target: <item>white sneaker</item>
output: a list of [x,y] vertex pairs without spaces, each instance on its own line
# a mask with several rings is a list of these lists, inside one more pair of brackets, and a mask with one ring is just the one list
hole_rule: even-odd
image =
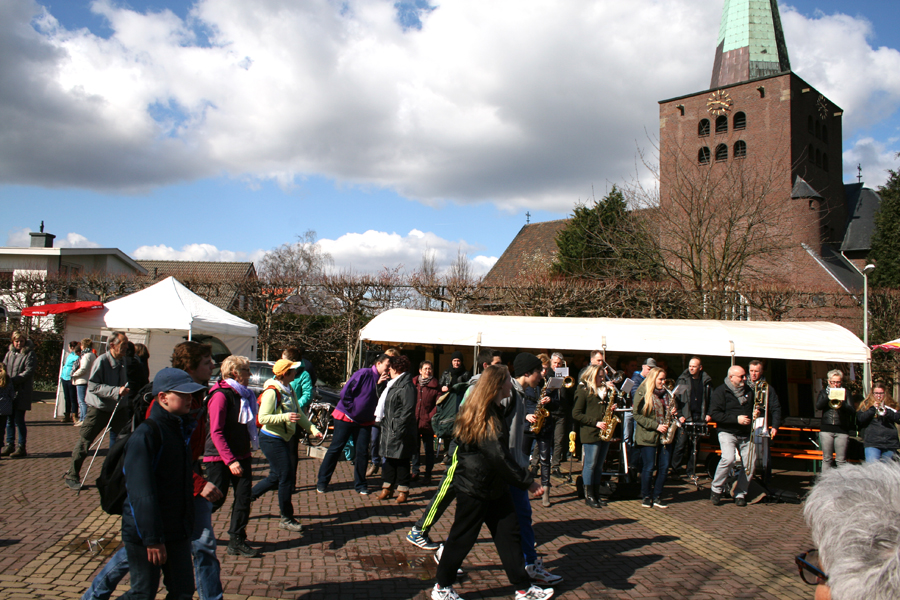
[[436,583],[431,592],[431,600],[461,600],[461,598],[454,590],[452,586],[449,586],[445,588],[442,588]]
[[554,590],[551,588],[544,589],[532,584],[529,589],[524,591],[517,591],[515,594],[515,600],[546,600],[550,598],[554,595]]
[[[553,586],[562,582],[563,578],[560,576],[552,574],[544,568],[542,558],[538,557],[533,565],[526,565],[526,572],[532,581],[541,584]],[[528,596],[523,596],[524,598]]]
[[[441,542],[440,544],[436,552],[435,551],[434,559],[437,564],[440,564],[440,562],[444,546]],[[456,573],[457,577],[462,577],[465,573],[462,568],[458,568]]]

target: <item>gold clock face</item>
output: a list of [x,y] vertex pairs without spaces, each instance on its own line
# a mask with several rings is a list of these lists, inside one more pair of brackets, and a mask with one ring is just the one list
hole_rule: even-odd
[[708,112],[713,115],[720,116],[725,114],[730,111],[733,105],[733,101],[728,94],[728,93],[722,90],[718,90],[709,97],[707,104]]
[[823,95],[820,94],[817,101],[817,107],[819,115],[822,120],[826,119],[828,115],[828,102]]

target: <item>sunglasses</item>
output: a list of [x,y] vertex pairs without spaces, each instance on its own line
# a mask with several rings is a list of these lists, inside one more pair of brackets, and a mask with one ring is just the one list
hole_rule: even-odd
[[795,557],[795,564],[797,565],[801,579],[806,583],[810,585],[815,585],[826,584],[828,579],[827,575],[817,566],[818,560],[818,553],[817,549],[811,549]]

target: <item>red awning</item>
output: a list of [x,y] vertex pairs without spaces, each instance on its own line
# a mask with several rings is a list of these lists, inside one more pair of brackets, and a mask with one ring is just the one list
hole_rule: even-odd
[[98,301],[78,301],[80,302],[63,303],[29,307],[22,309],[21,316],[45,316],[53,314],[79,313],[103,308],[103,303]]

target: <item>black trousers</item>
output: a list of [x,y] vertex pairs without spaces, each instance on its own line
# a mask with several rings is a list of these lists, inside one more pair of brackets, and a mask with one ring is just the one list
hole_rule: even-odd
[[457,570],[476,542],[483,524],[488,526],[503,567],[511,584],[518,590],[526,589],[531,585],[525,569],[525,563],[521,545],[521,538],[518,520],[510,494],[507,490],[501,497],[493,500],[481,500],[457,491],[456,498],[457,502],[456,515],[447,539],[437,571],[437,583],[444,588],[455,583]]
[[554,470],[559,469],[564,458],[568,447],[568,434],[572,429],[572,419],[570,415],[554,416],[553,433],[553,445],[551,462],[551,466]]
[[410,457],[403,459],[383,458],[382,474],[383,482],[383,487],[388,487],[397,489],[401,491],[408,491],[411,480],[410,463]]
[[89,455],[89,448],[98,435],[102,434],[112,418],[110,431],[117,434],[131,419],[131,410],[122,405],[117,410],[109,412],[102,411],[93,406],[88,406],[87,414],[79,430],[79,438],[73,450],[69,475],[75,478],[79,477],[81,468],[84,461]]
[[212,483],[222,492],[223,496],[218,502],[213,503],[213,511],[220,509],[227,498],[229,487],[234,488],[234,500],[232,509],[230,526],[228,533],[232,538],[239,537],[244,538],[250,514],[251,504],[252,472],[252,459],[249,457],[238,461],[243,471],[243,475],[239,477],[232,474],[228,466],[222,461],[205,462],[207,478]]
[[686,456],[690,451],[688,447],[688,437],[685,433],[683,428],[679,428],[674,442],[674,452],[670,468],[671,471],[675,471],[681,467],[686,458]]
[[[547,431],[546,426],[553,426],[552,422],[547,424],[543,430],[536,436],[528,431],[524,432],[522,449],[525,454],[531,453],[533,444],[537,445],[535,454],[538,458],[540,464],[541,482],[545,488],[550,486],[551,453],[553,444],[552,431]],[[532,460],[532,464],[536,461]]]

